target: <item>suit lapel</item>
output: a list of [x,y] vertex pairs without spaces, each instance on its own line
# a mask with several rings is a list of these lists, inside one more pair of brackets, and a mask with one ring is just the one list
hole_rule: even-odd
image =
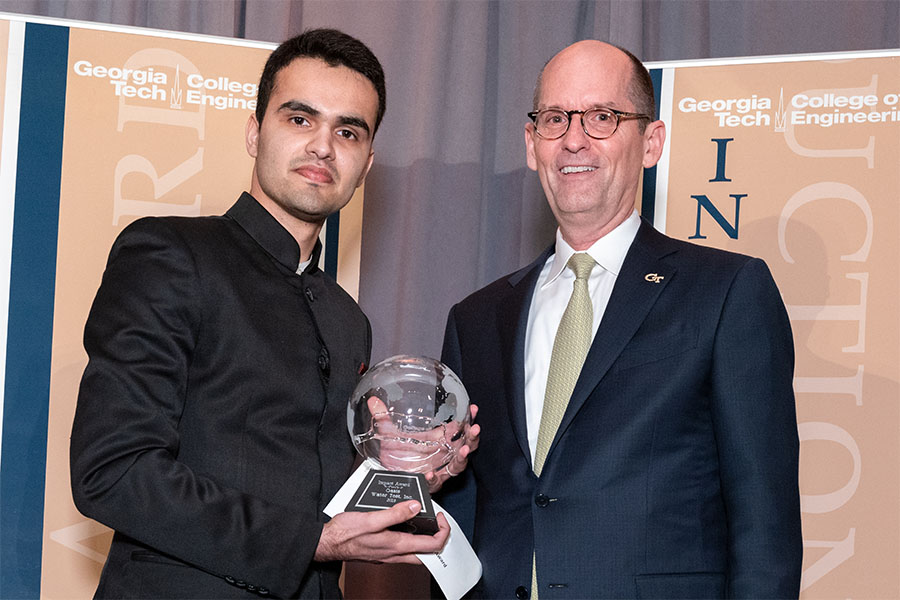
[[592,344],[549,453],[553,452],[554,447],[593,390],[606,374],[647,316],[655,302],[676,272],[674,265],[662,259],[675,250],[668,238],[657,232],[646,221],[642,221],[641,226],[628,252],[615,284],[608,304]]
[[507,298],[500,304],[504,311],[498,316],[501,353],[501,365],[511,366],[502,370],[506,379],[504,387],[508,390],[507,399],[507,406],[515,437],[523,454],[531,465],[531,453],[528,441],[525,401],[525,379],[524,366],[525,344],[529,311],[534,290],[543,266],[547,259],[555,250],[552,244],[532,263],[509,277],[508,282],[510,286]]

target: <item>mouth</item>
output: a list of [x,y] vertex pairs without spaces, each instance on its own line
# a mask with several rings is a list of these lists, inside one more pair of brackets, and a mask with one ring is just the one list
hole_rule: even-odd
[[578,165],[580,166],[565,166],[560,169],[560,172],[565,175],[572,174],[590,172],[594,171],[596,167],[589,166],[583,165],[585,166]]
[[334,182],[334,178],[330,170],[326,168],[313,165],[304,165],[293,170],[295,172],[313,183],[320,184],[329,184]]

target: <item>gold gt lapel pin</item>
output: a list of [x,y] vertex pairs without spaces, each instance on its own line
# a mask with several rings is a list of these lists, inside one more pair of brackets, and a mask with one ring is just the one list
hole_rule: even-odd
[[647,273],[644,278],[646,281],[651,282],[658,284],[664,279],[664,276],[659,275],[655,273]]

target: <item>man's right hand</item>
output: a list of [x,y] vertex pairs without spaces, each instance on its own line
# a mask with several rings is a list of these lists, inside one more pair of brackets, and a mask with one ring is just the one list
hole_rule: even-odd
[[437,514],[438,532],[432,535],[412,534],[389,530],[391,526],[403,523],[419,513],[421,505],[415,500],[399,503],[388,509],[369,512],[345,512],[337,515],[324,525],[315,554],[314,560],[323,562],[334,560],[421,564],[416,554],[435,553],[441,551],[450,533],[450,527],[443,513]]

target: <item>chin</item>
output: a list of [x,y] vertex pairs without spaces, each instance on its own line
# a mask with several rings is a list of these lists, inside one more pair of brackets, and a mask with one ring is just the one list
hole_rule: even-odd
[[595,198],[571,198],[557,203],[557,211],[561,214],[570,214],[595,213],[604,205]]

